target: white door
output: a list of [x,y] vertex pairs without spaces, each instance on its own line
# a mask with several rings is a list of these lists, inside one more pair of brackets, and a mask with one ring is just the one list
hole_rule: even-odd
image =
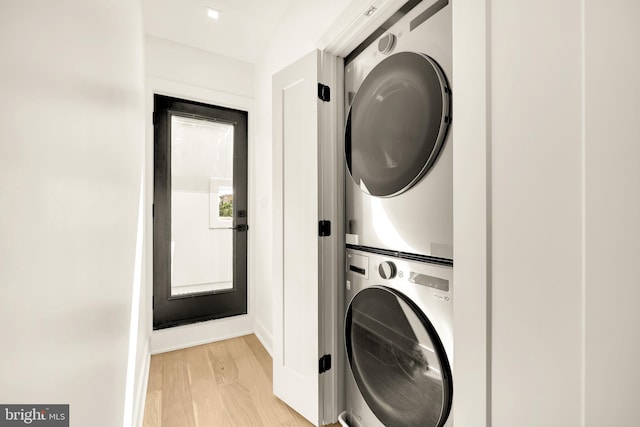
[[[341,151],[337,145],[337,100],[322,101],[319,94],[319,82],[330,86],[333,97],[336,92],[336,59],[319,51],[314,51],[273,76],[274,212],[274,301],[273,372],[274,394],[314,424],[319,425],[335,421],[337,384],[335,367],[321,373],[321,357],[332,354],[332,365],[338,359],[336,331],[339,322],[336,305],[339,250],[338,243],[338,189],[341,184]],[[320,236],[319,222],[323,220],[330,221],[333,229],[329,236]]]

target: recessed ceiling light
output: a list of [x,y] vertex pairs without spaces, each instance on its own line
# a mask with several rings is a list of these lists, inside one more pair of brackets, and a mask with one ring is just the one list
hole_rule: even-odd
[[207,7],[207,16],[212,19],[218,19],[220,14],[220,12],[214,9]]

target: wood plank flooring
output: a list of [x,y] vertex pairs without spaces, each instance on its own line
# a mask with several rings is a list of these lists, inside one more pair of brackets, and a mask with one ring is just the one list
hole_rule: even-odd
[[312,427],[310,423],[272,394],[272,359],[254,334],[232,339],[152,356],[150,368],[143,427],[286,427]]

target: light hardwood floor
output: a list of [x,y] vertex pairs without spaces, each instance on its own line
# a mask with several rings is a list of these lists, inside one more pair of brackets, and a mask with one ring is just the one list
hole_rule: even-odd
[[310,423],[272,394],[272,359],[254,334],[232,339],[152,356],[151,361],[143,427],[260,427],[312,427]]

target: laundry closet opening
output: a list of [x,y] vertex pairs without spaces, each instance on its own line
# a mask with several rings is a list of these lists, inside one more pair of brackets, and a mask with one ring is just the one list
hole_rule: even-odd
[[155,94],[154,99],[154,197],[153,222],[153,328],[159,329],[247,313],[247,163],[248,149],[247,112]]

